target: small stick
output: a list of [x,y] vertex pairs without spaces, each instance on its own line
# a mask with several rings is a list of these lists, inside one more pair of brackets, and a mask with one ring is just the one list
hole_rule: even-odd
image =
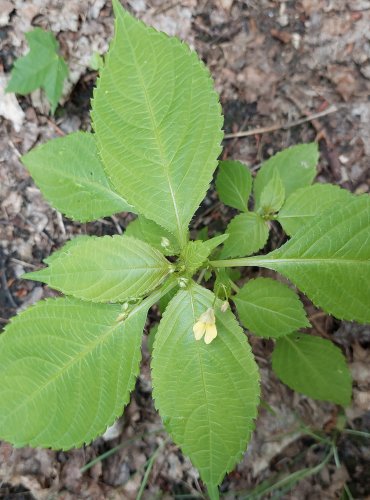
[[22,260],[17,259],[12,257],[10,260],[15,263],[19,264],[25,267],[28,267],[32,269],[38,269],[38,266],[36,266],[32,264],[26,262]]
[[112,215],[111,218],[114,224],[118,234],[121,235],[123,234],[123,231],[120,225],[119,226],[118,218],[117,220],[116,216]]
[[44,115],[44,116],[46,120],[55,130],[60,136],[64,136],[66,135],[64,131],[52,120],[48,117]]
[[58,225],[60,229],[62,236],[65,237],[66,235],[66,230],[63,222],[62,215],[59,211],[56,211],[56,216]]
[[5,273],[5,268],[3,267],[3,263],[1,264],[0,275],[0,282],[6,296],[11,307],[12,308],[17,309],[18,305],[13,298],[13,297],[8,287],[8,286]]
[[335,106],[331,106],[325,110],[321,112],[316,113],[292,122],[282,125],[281,124],[272,126],[253,129],[246,131],[242,131],[235,133],[225,134],[223,139],[229,139],[246,137],[261,134],[272,132],[279,130],[285,130],[322,117],[335,112],[339,109]]

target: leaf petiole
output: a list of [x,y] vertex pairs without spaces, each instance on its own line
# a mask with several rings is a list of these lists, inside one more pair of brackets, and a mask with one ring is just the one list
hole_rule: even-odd
[[233,259],[219,260],[209,261],[209,265],[215,268],[226,267],[242,267],[249,266],[253,267],[254,266],[258,267],[259,266],[266,267],[266,259],[260,259],[257,257],[246,257],[244,258]]

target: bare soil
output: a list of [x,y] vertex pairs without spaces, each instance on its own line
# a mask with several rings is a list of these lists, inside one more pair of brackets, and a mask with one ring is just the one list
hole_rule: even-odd
[[[289,145],[316,140],[321,147],[318,181],[335,183],[357,193],[370,192],[370,0],[308,0],[294,1],[272,0],[186,0],[182,1],[142,0],[124,0],[123,5],[144,21],[188,42],[200,55],[212,72],[225,114],[225,133],[253,130],[247,137],[225,139],[223,157],[243,160],[255,172],[263,160]],[[29,305],[55,293],[46,287],[19,278],[24,272],[39,267],[43,259],[75,234],[115,234],[123,231],[131,216],[122,214],[87,224],[80,224],[66,219],[47,204],[20,162],[20,156],[37,144],[79,129],[90,130],[89,105],[97,74],[88,65],[93,52],[106,53],[113,28],[112,8],[107,0],[0,0],[0,326],[5,326],[11,317]],[[370,327],[337,321],[317,310],[304,298],[314,333],[333,340],[345,353],[352,371],[354,388],[353,404],[343,413],[338,406],[317,402],[292,392],[273,376],[270,363],[271,342],[250,337],[251,343],[261,370],[263,398],[254,436],[242,462],[224,480],[221,489],[226,499],[253,498],[251,491],[265,481],[271,484],[303,468],[313,469],[324,460],[327,449],[313,434],[336,440],[338,451],[337,465],[333,458],[316,473],[292,484],[287,492],[282,486],[260,498],[313,499],[349,498],[349,491],[355,499],[370,498],[370,439],[336,431],[340,423],[347,429],[370,432]],[[150,353],[144,339],[142,370],[130,403],[123,416],[109,432],[83,449],[64,452],[36,449],[14,449],[7,442],[0,443],[0,499],[136,499],[150,457],[160,446],[142,498],[204,498],[204,489],[197,472],[167,436],[151,400]],[[3,94],[13,61],[27,50],[24,33],[37,25],[55,32],[71,72],[64,90],[63,103],[52,118],[43,94],[37,91],[26,98]],[[207,225],[211,233],[224,228],[234,213],[219,202],[212,188],[193,221],[193,232]],[[282,243],[281,230],[275,227],[267,249]],[[111,454],[83,472],[80,468],[107,452]],[[336,111],[316,119],[311,116],[327,110],[335,105]],[[153,310],[147,328],[159,318]],[[275,127],[275,131],[262,133],[257,129]],[[295,121],[305,118],[305,122],[294,126]]]

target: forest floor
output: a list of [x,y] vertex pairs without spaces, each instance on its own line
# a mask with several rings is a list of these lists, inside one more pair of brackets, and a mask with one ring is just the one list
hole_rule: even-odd
[[[317,140],[320,146],[319,181],[335,183],[359,194],[370,191],[370,0],[198,0],[125,0],[123,5],[142,20],[171,35],[177,35],[197,51],[212,73],[225,115],[225,133],[252,130],[247,137],[225,139],[223,157],[243,160],[255,172],[263,160],[289,145]],[[79,129],[90,130],[89,105],[97,75],[89,66],[93,52],[106,53],[113,29],[112,8],[109,0],[0,0],[0,327],[4,327],[13,315],[44,297],[55,295],[51,289],[19,278],[24,272],[40,267],[42,260],[76,234],[115,234],[123,231],[132,216],[124,214],[81,225],[64,218],[47,204],[20,161],[20,156],[37,144]],[[346,429],[370,432],[370,327],[336,321],[305,301],[314,332],[333,340],[346,354],[353,378],[353,403],[344,413],[337,406],[318,402],[292,392],[274,377],[270,365],[271,342],[254,338],[249,339],[261,370],[263,399],[253,438],[242,462],[225,479],[221,487],[225,499],[244,498],[280,498],[299,499],[370,498],[370,439],[335,430],[341,421]],[[0,499],[134,499],[144,484],[143,499],[204,498],[204,489],[197,472],[174,444],[167,437],[151,399],[150,353],[144,340],[142,369],[132,398],[121,419],[102,437],[83,449],[66,452],[27,448],[15,449],[5,442],[0,443]],[[12,65],[27,49],[24,33],[36,26],[51,30],[57,37],[70,70],[70,79],[65,88],[62,104],[54,117],[50,116],[47,102],[40,91],[24,98],[3,94]],[[210,233],[225,227],[234,212],[220,204],[212,188],[193,221],[193,233],[208,225]],[[337,463],[331,458],[326,464],[327,445],[316,435],[335,440],[338,451]],[[268,245],[272,249],[282,238],[277,226]],[[143,483],[148,460],[155,455],[147,482]],[[328,110],[332,112],[320,118],[313,117]],[[296,472],[302,470],[302,479],[298,482]],[[259,128],[277,129],[263,133]],[[154,311],[150,321],[155,322],[157,317]]]

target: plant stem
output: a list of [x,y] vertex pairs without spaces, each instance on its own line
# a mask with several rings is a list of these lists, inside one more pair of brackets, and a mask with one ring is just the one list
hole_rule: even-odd
[[131,310],[128,316],[132,315],[134,312],[136,313],[138,309],[148,309],[154,305],[157,302],[165,295],[175,287],[177,286],[177,280],[174,278],[169,278],[165,285],[156,290],[143,300],[136,306]]
[[198,285],[199,284],[201,283],[203,279],[207,269],[205,267],[204,270],[203,268],[199,274],[197,281]]
[[361,431],[350,429],[343,429],[342,432],[348,434],[357,436],[362,437],[364,437],[370,439],[370,434],[369,432]]
[[115,453],[119,450],[123,448],[144,437],[148,436],[152,434],[157,434],[165,430],[161,428],[156,430],[144,432],[139,434],[132,438],[125,441],[104,453],[95,458],[80,468],[80,472],[83,473],[92,467],[97,463],[107,458]]
[[[332,448],[334,459],[335,464],[338,469],[341,468],[341,465],[338,453],[338,450],[334,443],[334,446],[333,444]],[[343,488],[349,500],[354,500],[351,492],[347,484],[348,483],[344,483]]]
[[148,481],[151,470],[157,457],[161,450],[162,450],[169,440],[169,438],[167,438],[162,444],[158,446],[158,447],[148,460],[147,465],[143,479],[141,483],[140,488],[137,495],[136,500],[141,500],[144,491]]
[[320,472],[333,456],[333,451],[332,447],[323,460],[317,465],[313,467],[301,469],[279,479],[275,483],[267,482],[266,484],[262,483],[255,488],[254,490],[250,491],[246,497],[239,497],[243,500],[255,500],[266,497],[264,496],[277,490],[281,493],[289,491],[291,488],[301,480],[311,476]]
[[209,264],[213,267],[217,268],[222,267],[242,267],[246,266],[267,267],[268,262],[272,262],[272,259],[268,259],[255,257],[247,257],[245,258],[209,261]]
[[235,291],[234,292],[238,293],[240,290],[239,286],[234,283],[235,282],[230,279],[229,282],[230,280],[230,284],[231,288]]

